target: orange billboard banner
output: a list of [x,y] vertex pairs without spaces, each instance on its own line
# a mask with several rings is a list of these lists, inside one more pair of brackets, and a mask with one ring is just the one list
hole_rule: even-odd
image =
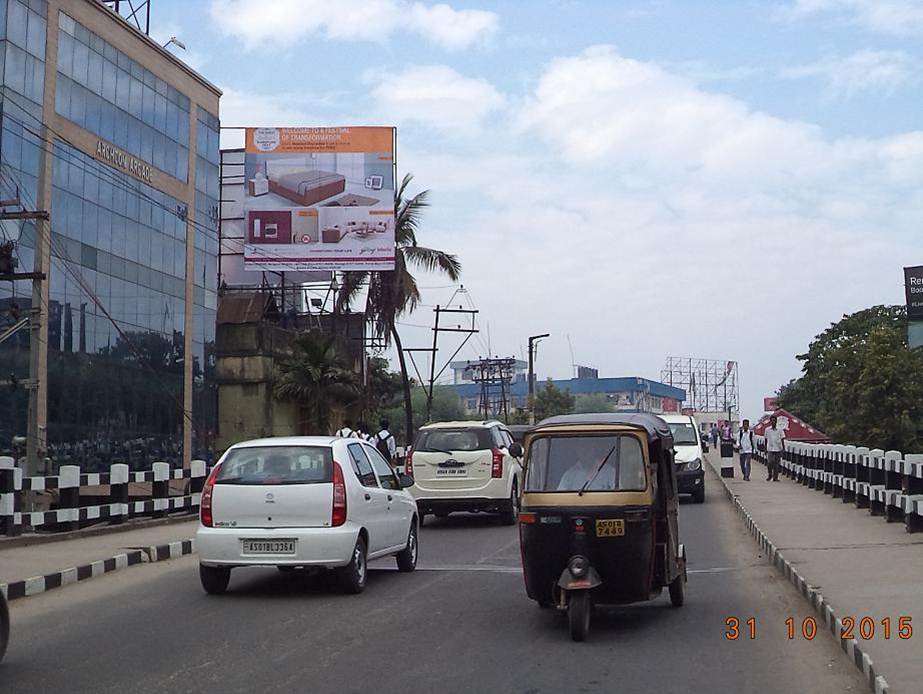
[[246,153],[313,153],[317,152],[330,153],[377,153],[380,159],[386,160],[392,158],[394,153],[395,127],[384,127],[356,126],[358,127],[302,127],[280,128],[246,128],[245,149]]

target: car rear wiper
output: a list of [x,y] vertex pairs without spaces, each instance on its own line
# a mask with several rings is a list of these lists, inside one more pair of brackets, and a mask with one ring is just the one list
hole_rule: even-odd
[[612,454],[616,450],[616,445],[613,446],[601,462],[590,479],[588,479],[579,491],[578,495],[582,496],[589,485],[593,482]]

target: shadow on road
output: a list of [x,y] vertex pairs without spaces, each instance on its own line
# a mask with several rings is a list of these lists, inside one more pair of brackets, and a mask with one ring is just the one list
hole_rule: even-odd
[[501,526],[500,520],[498,514],[482,513],[455,513],[443,518],[439,518],[427,515],[424,526],[424,530],[443,530],[491,527]]
[[[293,596],[326,598],[332,595],[344,595],[338,583],[336,572],[331,571],[311,572],[304,570],[282,572],[270,570],[238,569],[232,572],[231,584],[226,594],[220,599],[285,599]],[[366,592],[391,581],[400,580],[404,576],[389,566],[369,566]]]

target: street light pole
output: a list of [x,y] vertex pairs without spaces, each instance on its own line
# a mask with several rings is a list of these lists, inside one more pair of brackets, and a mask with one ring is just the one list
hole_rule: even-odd
[[534,355],[535,343],[541,339],[549,337],[551,334],[542,334],[528,337],[528,396],[529,418],[529,425],[535,425],[534,406]]

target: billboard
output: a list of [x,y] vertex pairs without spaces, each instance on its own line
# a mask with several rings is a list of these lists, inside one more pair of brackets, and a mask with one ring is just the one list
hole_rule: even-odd
[[907,317],[909,321],[923,321],[923,266],[904,267],[905,279],[905,288],[907,312]]
[[764,412],[771,412],[778,409],[778,400],[776,396],[771,396],[769,397],[764,397],[763,402],[763,408]]
[[394,270],[395,238],[394,202],[395,174],[394,165],[395,129],[391,127],[327,127],[323,128],[247,128],[245,134],[243,215],[246,226],[243,242],[243,266],[248,271],[298,272],[324,270]]

